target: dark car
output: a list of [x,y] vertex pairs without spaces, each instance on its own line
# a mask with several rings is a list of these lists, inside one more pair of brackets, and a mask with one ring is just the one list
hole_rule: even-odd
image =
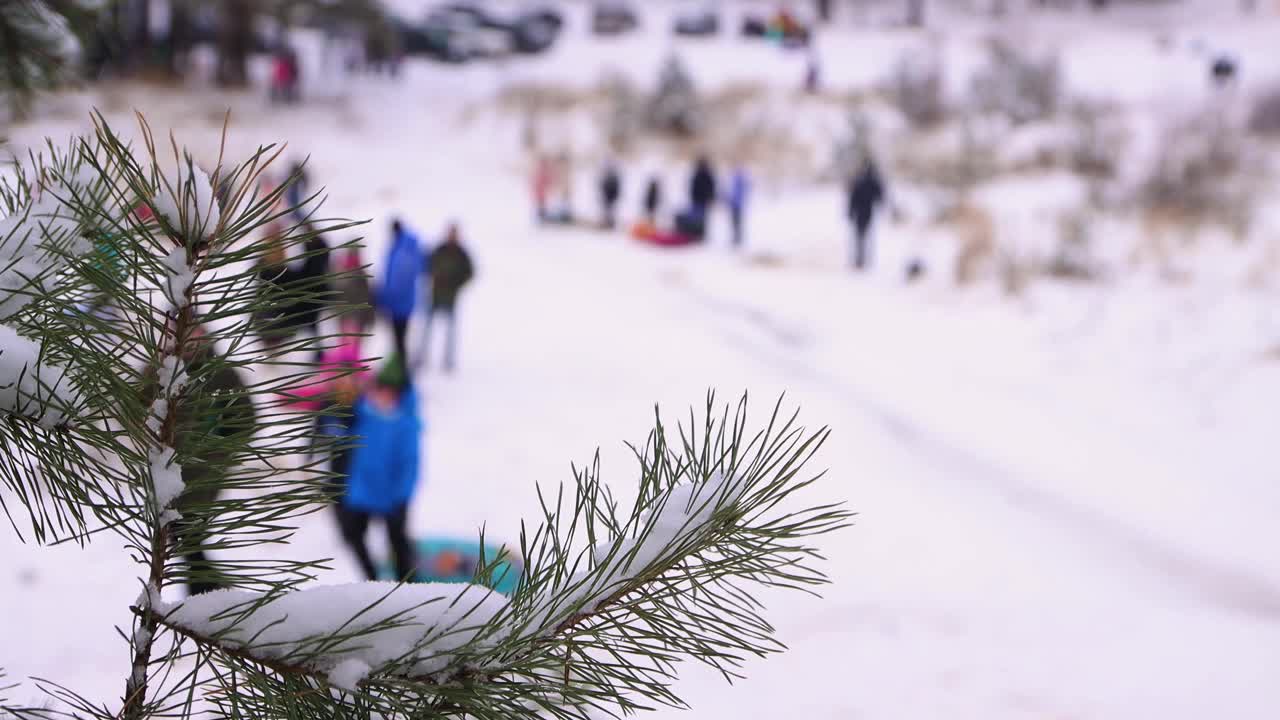
[[673,28],[676,35],[702,37],[716,35],[719,31],[719,16],[713,8],[705,8],[699,11],[678,15],[675,20]]
[[638,25],[638,19],[633,9],[624,2],[616,0],[600,0],[594,4],[592,15],[592,32],[598,35],[616,35],[631,31]]
[[485,13],[474,6],[461,3],[439,6],[429,13],[423,25],[423,29],[431,39],[435,50],[432,54],[440,59],[452,62],[459,62],[472,59],[504,56],[514,50],[514,41],[511,34],[504,26],[500,26]]
[[475,4],[466,2],[453,2],[438,6],[429,17],[429,23],[434,17],[436,23],[447,27],[455,34],[469,38],[464,44],[473,48],[473,53],[481,55],[496,55],[508,52],[534,53],[541,52],[553,45],[564,22],[558,11],[547,9],[533,9],[509,15],[501,14]]

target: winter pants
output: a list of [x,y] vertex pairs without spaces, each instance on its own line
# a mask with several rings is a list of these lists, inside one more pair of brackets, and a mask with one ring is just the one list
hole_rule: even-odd
[[221,589],[222,585],[217,580],[207,577],[211,572],[209,561],[203,550],[208,541],[208,534],[201,526],[189,521],[181,520],[171,525],[171,531],[186,546],[195,548],[184,553],[183,558],[189,574],[199,574],[207,576],[196,581],[188,577],[188,595],[196,595],[215,590]]
[[738,205],[730,205],[729,208],[732,232],[732,243],[735,248],[741,247],[743,240],[743,208]]
[[455,369],[456,351],[456,311],[454,306],[433,306],[427,313],[421,352],[420,361],[424,366],[428,364],[429,360],[433,320],[437,314],[444,316],[446,325],[443,369],[447,372],[451,372]]
[[343,539],[354,553],[367,579],[372,580],[377,579],[377,570],[365,542],[365,536],[371,520],[376,517],[385,524],[389,542],[392,551],[397,580],[412,580],[416,565],[416,558],[407,531],[407,517],[408,507],[407,503],[386,515],[375,515],[343,506],[339,506],[339,520]]
[[853,251],[853,264],[856,269],[861,270],[867,267],[870,261],[870,236],[871,216],[859,214],[854,218]]
[[408,317],[401,319],[393,317],[391,319],[393,332],[394,348],[402,365],[407,368],[408,357],[407,352],[407,332],[409,321]]

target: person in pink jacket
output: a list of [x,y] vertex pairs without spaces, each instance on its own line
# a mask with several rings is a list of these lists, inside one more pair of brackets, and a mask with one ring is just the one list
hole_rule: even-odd
[[[351,412],[354,398],[363,382],[367,370],[361,350],[362,335],[357,318],[350,314],[342,318],[340,335],[332,339],[333,343],[322,352],[317,362],[318,371],[306,380],[304,385],[278,394],[282,403],[294,405],[304,410],[316,413],[313,434],[313,447],[308,451],[313,457],[323,437],[340,437],[346,434],[337,429]],[[337,467],[340,451],[335,452],[333,472],[343,469]]]

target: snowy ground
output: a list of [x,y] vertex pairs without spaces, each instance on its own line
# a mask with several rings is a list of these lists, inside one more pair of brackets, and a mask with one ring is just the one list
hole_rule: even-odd
[[[747,666],[748,681],[732,688],[706,673],[691,671],[681,687],[699,717],[912,718],[1271,718],[1280,702],[1280,534],[1272,432],[1280,418],[1280,321],[1273,292],[1212,279],[1172,288],[1134,277],[1098,286],[1037,285],[1014,301],[988,290],[901,286],[901,248],[913,241],[910,227],[884,226],[877,272],[854,278],[845,269],[845,231],[836,187],[775,187],[757,197],[748,254],[731,254],[718,227],[710,247],[660,252],[615,235],[532,228],[513,119],[463,123],[457,113],[524,73],[591,81],[599,63],[624,61],[647,79],[666,47],[637,39],[616,47],[574,38],[545,60],[516,68],[412,66],[403,85],[374,83],[298,109],[270,110],[258,96],[168,95],[128,87],[52,100],[41,122],[9,132],[15,148],[86,126],[86,103],[97,103],[122,126],[133,104],[203,153],[212,153],[223,108],[233,105],[232,150],[284,138],[329,189],[331,212],[374,219],[367,236],[377,258],[393,212],[433,235],[451,218],[461,221],[480,270],[461,307],[461,374],[426,376],[427,469],[412,521],[421,530],[514,537],[520,520],[536,512],[535,484],[570,480],[569,466],[601,447],[606,480],[624,490],[635,474],[622,441],[643,439],[655,403],[677,415],[716,387],[726,401],[749,389],[759,418],[782,391],[810,424],[835,430],[818,462],[831,469],[817,494],[846,500],[859,514],[856,526],[823,541],[834,583],[822,599],[786,595],[769,602],[787,655]],[[134,570],[108,539],[88,548],[29,548],[0,533],[7,590],[0,599],[0,665],[13,677],[44,676],[113,703],[123,688],[127,650],[113,630],[138,592]],[[717,41],[687,50],[708,84],[748,75],[779,84],[797,82],[802,63]],[[289,553],[335,557],[332,583],[355,577],[328,516],[306,525]],[[1073,82],[1084,83],[1125,40],[1125,22],[1091,37],[1071,62]],[[873,49],[914,40],[906,32],[856,30],[823,39]],[[1137,96],[1175,91],[1154,66],[1124,86]],[[865,83],[876,67],[833,63],[831,82]],[[1261,29],[1226,26],[1246,50]]]

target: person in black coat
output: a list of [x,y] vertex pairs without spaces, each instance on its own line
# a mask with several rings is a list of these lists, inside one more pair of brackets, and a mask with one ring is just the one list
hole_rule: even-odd
[[608,229],[614,228],[616,220],[615,210],[621,191],[621,179],[615,165],[611,163],[605,167],[600,183],[600,191],[603,219],[603,226]]
[[436,315],[442,315],[447,324],[443,368],[445,372],[452,372],[456,364],[456,304],[460,292],[474,277],[475,269],[470,255],[462,244],[460,230],[456,224],[450,224],[446,232],[445,239],[431,253],[427,261],[431,280],[431,304],[427,314],[425,329],[422,338],[421,362],[425,365],[428,359],[433,321]]
[[705,156],[701,156],[696,163],[690,182],[690,206],[688,210],[677,217],[677,230],[700,240],[704,238],[710,208],[716,197],[716,181],[709,159]]
[[711,167],[710,160],[705,156],[701,156],[697,162],[690,183],[690,201],[691,207],[705,215],[716,198],[716,182],[714,173]]
[[847,214],[853,224],[854,235],[853,262],[855,268],[861,270],[867,266],[869,259],[869,233],[876,208],[883,201],[885,192],[884,185],[874,160],[868,157],[860,171],[849,184],[847,194],[848,199]]
[[661,204],[661,185],[660,178],[655,174],[648,182],[644,195],[643,204],[644,214],[647,221],[651,224],[656,224],[657,214]]
[[286,273],[286,281],[290,283],[289,287],[304,295],[297,303],[296,310],[298,315],[297,326],[300,329],[310,330],[313,336],[319,336],[319,321],[326,306],[336,301],[327,279],[329,273],[330,253],[329,245],[321,234],[312,230],[308,230],[315,233],[306,241],[301,266]]

